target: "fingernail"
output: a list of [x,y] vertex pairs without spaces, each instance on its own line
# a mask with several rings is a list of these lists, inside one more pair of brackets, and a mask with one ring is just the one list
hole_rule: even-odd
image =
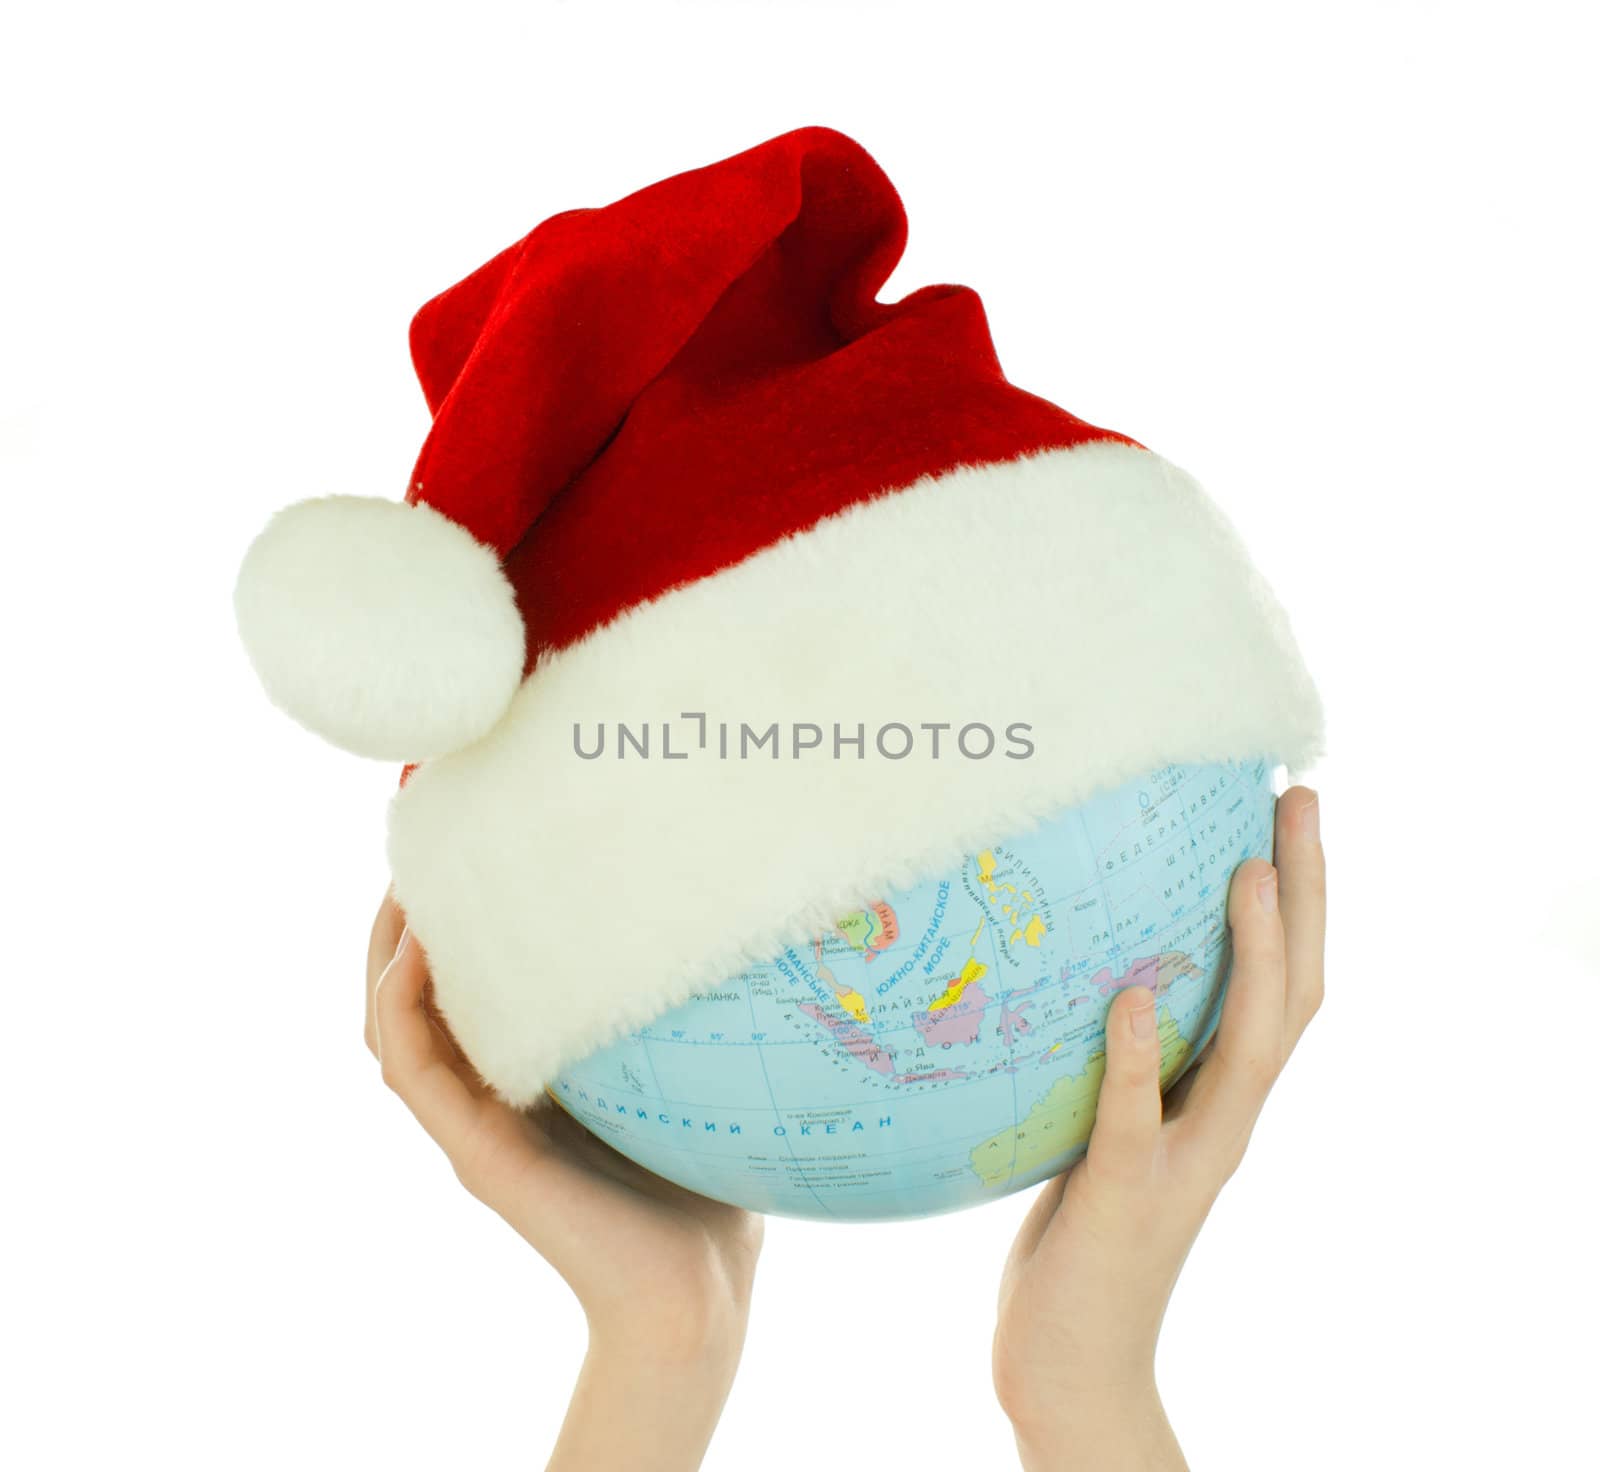
[[403,929],[390,964],[400,959],[405,952],[411,940],[411,933],[408,926]]
[[1303,805],[1301,811],[1301,819],[1305,835],[1312,840],[1318,840],[1320,832],[1320,807],[1318,795],[1314,793]]
[[1133,1035],[1140,1039],[1149,1039],[1155,1033],[1155,1009],[1153,997],[1146,993],[1131,1006],[1130,1024]]
[[1277,908],[1278,895],[1277,876],[1275,871],[1259,881],[1257,887],[1258,899],[1263,909],[1269,913],[1274,912]]

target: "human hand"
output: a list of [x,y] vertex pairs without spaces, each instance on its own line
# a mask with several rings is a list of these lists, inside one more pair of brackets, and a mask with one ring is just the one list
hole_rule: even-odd
[[1153,1376],[1157,1335],[1180,1269],[1219,1191],[1239,1165],[1269,1089],[1323,998],[1325,879],[1316,794],[1300,786],[1284,793],[1276,808],[1275,866],[1253,859],[1235,871],[1228,898],[1234,962],[1220,1026],[1206,1057],[1162,1099],[1154,997],[1146,988],[1129,988],[1118,996],[1108,1015],[1106,1070],[1086,1158],[1042,1190],[1022,1226],[1003,1275],[993,1361],[996,1391],[1012,1423],[1026,1468],[1183,1468],[1184,1461],[1161,1407]]
[[366,1042],[382,1064],[383,1077],[445,1153],[463,1186],[502,1217],[557,1270],[576,1294],[589,1322],[590,1348],[550,1467],[697,1468],[718,1418],[742,1349],[762,1231],[761,1217],[696,1196],[645,1171],[612,1150],[549,1102],[523,1113],[502,1102],[479,1079],[433,1004],[427,962],[392,897],[386,897],[373,926],[367,965]]

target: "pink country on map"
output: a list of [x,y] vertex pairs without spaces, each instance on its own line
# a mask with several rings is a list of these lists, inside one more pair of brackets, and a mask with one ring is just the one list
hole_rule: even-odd
[[827,1029],[837,1042],[867,1067],[886,1076],[893,1075],[895,1070],[892,1057],[886,1049],[854,1023],[831,1015],[823,1006],[814,1002],[801,1002],[798,1009]]
[[1162,997],[1176,980],[1188,978],[1201,978],[1202,974],[1187,954],[1173,951],[1134,959],[1123,977],[1114,977],[1111,966],[1103,967],[1093,975],[1089,984],[1096,987],[1104,998],[1132,986],[1140,986],[1152,991],[1157,998]]
[[914,1018],[914,1025],[927,1044],[945,1047],[974,1044],[980,1038],[984,1014],[991,1000],[980,984],[987,968],[975,959],[969,959],[960,974],[951,980],[925,1011]]

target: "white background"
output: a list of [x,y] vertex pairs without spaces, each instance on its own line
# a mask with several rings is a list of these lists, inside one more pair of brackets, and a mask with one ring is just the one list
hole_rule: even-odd
[[[6,656],[4,851],[5,1400],[0,1458],[16,1468],[83,1467],[148,1457],[173,1467],[541,1465],[581,1353],[581,1318],[555,1275],[473,1200],[380,1082],[359,1037],[364,938],[383,887],[382,813],[395,773],[335,754],[269,710],[236,643],[229,599],[237,558],[272,508],[327,490],[398,496],[427,425],[404,337],[412,310],[551,212],[599,203],[810,122],[840,127],[876,155],[907,201],[912,241],[886,298],[934,280],[977,286],[1012,381],[1158,448],[1209,486],[1284,599],[1330,712],[1330,756],[1318,772],[1333,885],[1328,998],[1182,1277],[1159,1360],[1170,1415],[1197,1467],[1575,1466],[1593,1454],[1593,1069],[1596,1053],[1595,448],[1594,40],[1586,7],[1334,6],[538,5],[39,6],[11,20],[4,50],[0,588]],[[951,1218],[879,1228],[773,1222],[745,1361],[709,1467],[1007,1466],[1012,1451],[986,1373],[994,1287],[1023,1198]]]

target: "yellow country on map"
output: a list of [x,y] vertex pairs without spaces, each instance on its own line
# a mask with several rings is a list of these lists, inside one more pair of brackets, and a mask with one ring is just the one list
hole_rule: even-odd
[[931,1013],[946,1009],[958,1003],[967,988],[986,974],[987,968],[974,957],[966,962],[960,975],[950,981],[941,995],[929,1004],[927,1011]]

